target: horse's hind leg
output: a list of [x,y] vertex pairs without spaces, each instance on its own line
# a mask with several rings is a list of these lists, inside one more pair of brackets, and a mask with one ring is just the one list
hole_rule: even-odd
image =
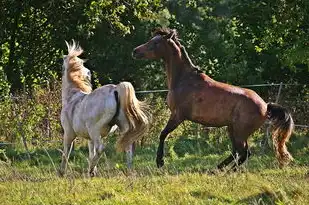
[[[90,166],[90,162],[93,160],[95,153],[95,149],[94,144],[92,140],[89,140],[88,143],[89,153],[89,157],[88,162]],[[95,173],[97,172],[96,165],[93,169],[93,172]]]
[[229,136],[232,142],[232,153],[217,166],[217,170],[218,169],[221,171],[223,171],[225,167],[229,165],[231,163],[232,163],[235,157],[236,152],[235,147],[235,140],[233,136],[233,130],[231,126],[229,126],[228,129]]
[[72,146],[72,144],[75,138],[75,134],[72,132],[65,132],[63,141],[64,149],[62,155],[62,161],[60,167],[59,172],[58,172],[60,176],[62,176],[64,175],[67,168],[67,165],[68,161]]
[[232,154],[231,154],[222,162],[217,166],[218,169],[222,171],[224,168],[233,162],[232,168],[235,172],[237,168],[237,167],[244,163],[249,157],[250,157],[251,153],[248,147],[248,145],[246,141],[240,141],[238,142],[234,142],[233,145],[233,149]]
[[134,144],[133,142],[129,147],[127,151],[126,149],[127,166],[128,169],[131,169],[132,168],[133,160]]
[[251,153],[249,149],[247,141],[239,141],[236,145],[236,154],[234,158],[234,163],[232,167],[231,166],[231,170],[236,171],[238,167],[239,166],[241,165],[250,157]]
[[[96,166],[103,152],[104,148],[104,146],[102,142],[101,141],[101,133],[102,135],[102,136],[106,136],[109,132],[110,131],[110,127],[105,127],[100,133],[99,129],[95,129],[90,130],[89,134],[91,139],[91,142],[89,142],[90,146],[89,145],[89,149],[93,149],[93,157],[91,158],[89,158],[89,169],[88,171],[90,176],[92,177],[96,175]],[[91,150],[89,150],[89,157],[91,157]]]
[[250,157],[251,153],[249,149],[248,143],[247,140],[250,135],[257,129],[255,124],[253,124],[249,122],[245,123],[239,123],[234,126],[233,129],[232,135],[233,139],[232,139],[234,147],[235,152],[234,157],[234,163],[231,169],[235,171],[237,170],[237,167],[241,165]]
[[229,165],[234,159],[234,155],[232,154],[231,154],[217,166],[217,170],[218,169],[221,171],[223,171],[225,167]]
[[[88,173],[89,171],[89,176],[94,177],[96,174],[96,170],[97,170],[96,166],[102,154],[104,149],[104,145],[101,142],[101,137],[99,133],[98,135],[92,136],[91,142],[88,142],[92,144],[93,144],[94,152],[93,157],[91,158],[89,158],[89,168]],[[90,150],[89,151],[90,153]],[[89,155],[90,157],[90,154]]]

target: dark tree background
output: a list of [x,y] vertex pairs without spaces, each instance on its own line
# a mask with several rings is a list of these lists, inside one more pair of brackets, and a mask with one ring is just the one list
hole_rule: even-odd
[[[203,71],[217,80],[235,84],[274,83],[280,82],[305,84],[309,84],[309,1],[299,0],[290,1],[286,0],[189,0],[171,0],[167,1],[159,0],[98,0],[94,1],[78,0],[60,0],[38,1],[2,0],[0,4],[1,9],[0,19],[0,96],[5,96],[26,86],[43,85],[48,81],[59,78],[61,74],[62,55],[66,52],[65,42],[74,39],[80,42],[85,51],[83,58],[89,59],[86,64],[94,73],[101,84],[116,83],[122,80],[131,81],[137,89],[150,89],[165,88],[165,79],[162,65],[158,62],[138,61],[131,58],[131,52],[133,48],[149,39],[153,28],[160,26],[174,28],[178,30],[182,42],[187,48],[194,63],[200,66]],[[302,96],[308,96],[308,87],[301,87]]]

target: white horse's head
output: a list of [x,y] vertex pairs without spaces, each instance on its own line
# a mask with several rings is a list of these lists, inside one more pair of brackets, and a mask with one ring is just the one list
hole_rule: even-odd
[[66,43],[68,50],[68,54],[63,56],[63,83],[65,83],[69,84],[75,88],[79,89],[81,91],[86,93],[90,93],[92,91],[91,80],[91,73],[89,69],[84,66],[84,60],[77,57],[83,53],[83,50],[73,39],[71,44],[67,42]]

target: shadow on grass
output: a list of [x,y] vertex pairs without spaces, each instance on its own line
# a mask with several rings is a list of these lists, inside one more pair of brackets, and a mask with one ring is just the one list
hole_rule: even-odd
[[234,201],[225,197],[212,195],[212,194],[206,191],[193,191],[191,192],[190,193],[190,194],[192,197],[201,199],[215,202],[227,204],[232,204],[233,202]]
[[257,195],[252,195],[246,198],[242,199],[235,204],[247,204],[264,205],[274,205],[278,204],[278,202],[282,201],[282,197],[279,192],[264,191],[264,192],[256,194]]

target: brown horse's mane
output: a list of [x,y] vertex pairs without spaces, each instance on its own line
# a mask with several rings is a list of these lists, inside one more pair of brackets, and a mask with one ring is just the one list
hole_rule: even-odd
[[164,36],[162,35],[166,35],[172,32],[175,32],[175,39],[172,40],[178,39],[178,34],[176,30],[175,29],[165,28],[156,28],[153,32],[153,36],[159,35]]
[[170,34],[171,32],[175,32],[175,34],[173,38],[172,39],[180,49],[182,56],[183,56],[186,63],[197,72],[200,73],[202,72],[198,66],[194,65],[185,48],[180,42],[179,36],[176,30],[175,29],[165,28],[158,28],[154,30],[153,35],[154,36],[159,35],[163,36],[164,35]]
[[184,56],[185,62],[189,64],[193,69],[199,73],[200,73],[202,72],[198,66],[194,65],[187,52],[184,46],[182,46],[179,42],[180,46],[180,49],[183,56]]

